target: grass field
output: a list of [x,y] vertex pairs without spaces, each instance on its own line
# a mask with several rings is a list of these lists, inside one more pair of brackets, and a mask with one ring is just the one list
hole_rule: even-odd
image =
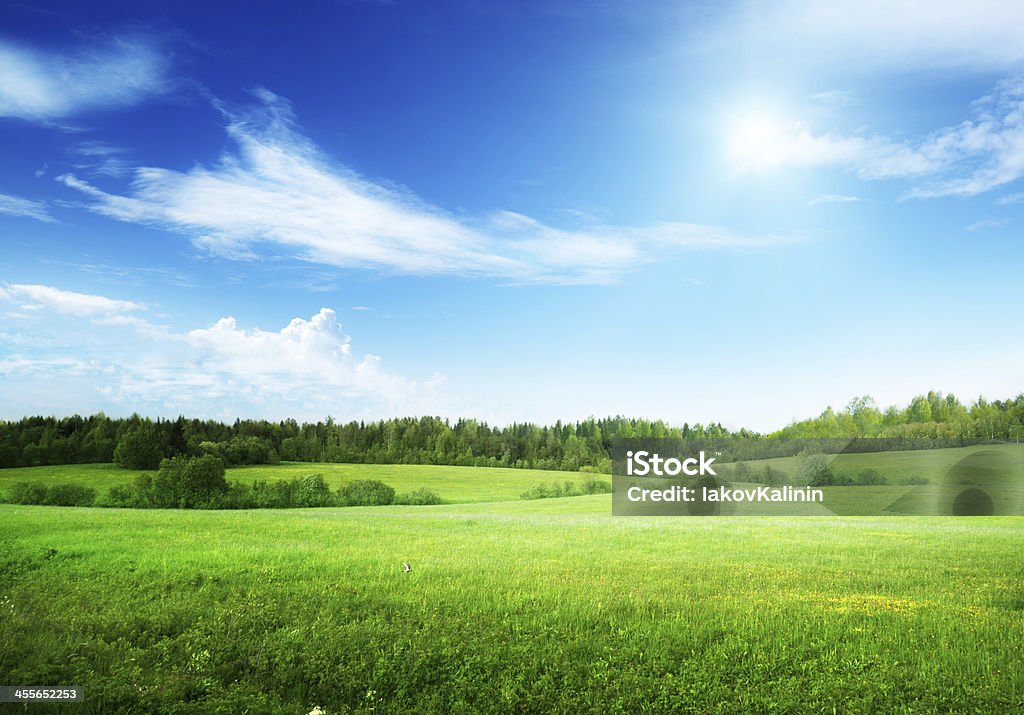
[[[64,706],[67,712],[241,713],[376,712],[1014,712],[1024,709],[1024,517],[613,518],[608,495],[532,501],[514,500],[529,483],[567,478],[566,473],[381,466],[393,476],[375,476],[401,489],[429,486],[462,503],[437,506],[241,511],[121,510],[0,505],[0,684],[86,686],[86,702]],[[300,473],[366,466],[283,465]],[[247,479],[272,477],[271,467],[241,470]],[[448,491],[418,478],[450,478]],[[481,503],[488,483],[495,502]],[[97,481],[105,468],[88,466]]]
[[[589,475],[556,471],[419,465],[342,464],[327,463],[286,462],[276,465],[236,467],[227,471],[227,480],[248,483],[257,480],[289,479],[315,473],[321,473],[334,490],[344,481],[360,479],[376,479],[384,482],[400,493],[424,487],[434,489],[445,502],[476,502],[519,499],[522,492],[534,484],[569,481],[578,482]],[[5,491],[16,482],[34,481],[49,485],[67,482],[93,487],[100,495],[112,486],[130,484],[140,472],[122,469],[112,464],[84,464],[0,469],[0,493]]]
[[[829,465],[836,474],[854,478],[863,470],[874,469],[889,479],[890,484],[897,484],[902,480],[913,477],[922,477],[933,483],[941,483],[951,468],[966,457],[979,452],[996,452],[1019,466],[1024,460],[1024,444],[994,444],[956,448],[868,453],[839,454],[829,457]],[[766,463],[790,474],[796,474],[799,470],[799,457],[789,457],[748,462],[754,471]]]

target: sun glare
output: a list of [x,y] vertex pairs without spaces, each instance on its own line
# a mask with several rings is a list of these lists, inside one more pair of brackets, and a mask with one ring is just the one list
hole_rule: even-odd
[[786,138],[786,124],[776,113],[761,109],[752,109],[737,113],[727,129],[727,148],[729,159],[734,163],[750,169],[762,169],[774,167],[780,162]]

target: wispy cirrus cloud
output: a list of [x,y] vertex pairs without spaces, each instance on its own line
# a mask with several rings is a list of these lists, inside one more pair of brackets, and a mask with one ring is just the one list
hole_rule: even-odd
[[1002,219],[986,219],[975,222],[964,227],[965,230],[969,232],[976,232],[981,230],[985,230],[999,228],[1006,225],[1009,221],[1004,218]]
[[107,318],[128,313],[146,310],[146,305],[132,301],[112,299],[103,296],[63,290],[52,286],[33,284],[0,284],[0,299],[18,303],[21,310],[32,310],[48,309],[64,314],[81,317]]
[[161,227],[190,237],[196,246],[227,258],[246,260],[283,255],[330,266],[379,270],[405,274],[456,274],[494,277],[514,282],[599,283],[614,281],[627,269],[681,250],[715,250],[769,246],[793,240],[774,236],[744,236],[714,227],[667,222],[641,228],[594,224],[581,229],[562,229],[512,211],[496,211],[478,218],[455,215],[420,199],[413,193],[369,180],[329,160],[297,127],[288,101],[261,89],[259,106],[227,113],[227,131],[237,148],[211,167],[199,166],[185,172],[153,167],[136,169],[129,194],[111,194],[72,174],[59,179],[86,196],[91,210],[120,220]]
[[0,194],[0,214],[30,218],[47,223],[53,223],[57,221],[49,212],[47,205],[43,202],[5,194]]
[[898,3],[881,0],[751,0],[741,4],[723,25],[722,34],[731,42],[739,43],[750,56],[767,58],[771,62],[788,61],[803,64],[837,63],[846,73],[895,66],[901,69],[964,67],[972,69],[1003,69],[1013,67],[1024,61],[1024,45],[1020,41],[1020,29],[1024,24],[1024,5],[1013,0],[977,0],[967,3],[957,0],[902,0]]
[[865,200],[860,197],[852,195],[836,194],[820,194],[807,201],[807,206],[814,206],[822,204],[841,203],[857,203]]
[[967,197],[987,192],[1015,181],[1024,175],[1024,77],[1016,76],[998,83],[994,91],[973,102],[968,118],[955,125],[939,129],[917,141],[897,141],[878,135],[845,135],[834,133],[816,133],[804,122],[787,123],[779,120],[738,120],[729,136],[730,156],[740,171],[759,171],[789,167],[802,168],[835,167],[849,170],[866,180],[901,179],[914,182],[905,195],[909,198]]
[[17,117],[33,121],[49,121],[70,116],[84,110],[131,105],[167,90],[169,85],[167,59],[152,40],[141,35],[104,38],[69,50],[42,49],[0,38],[0,116]]

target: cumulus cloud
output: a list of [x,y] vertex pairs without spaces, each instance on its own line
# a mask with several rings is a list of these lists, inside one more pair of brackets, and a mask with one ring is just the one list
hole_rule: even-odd
[[38,49],[0,38],[0,116],[12,116],[34,121],[46,121],[69,116],[84,110],[136,104],[149,96],[166,91],[168,85],[166,61],[152,41],[142,37],[107,38],[66,52]]
[[11,195],[0,194],[0,214],[31,218],[39,221],[51,223],[57,221],[50,214],[45,203]]
[[741,171],[755,171],[790,166],[799,168],[836,167],[851,170],[864,179],[907,179],[915,182],[906,195],[915,198],[932,198],[948,196],[974,196],[1010,183],[1024,176],[1024,77],[1013,77],[1000,82],[992,92],[973,103],[969,117],[955,126],[944,127],[915,142],[896,141],[880,136],[847,136],[831,133],[814,133],[806,123],[739,119],[729,132],[730,157]]
[[[333,309],[323,308],[309,319],[295,318],[278,331],[242,327],[234,317],[225,317],[206,327],[183,331],[150,322],[133,313],[145,306],[43,286],[7,285],[0,288],[0,300],[28,300],[34,315],[50,311],[43,322],[51,337],[39,334],[34,342],[19,341],[7,335],[0,350],[0,374],[5,390],[33,392],[30,387],[43,374],[67,384],[76,392],[136,409],[211,415],[222,413],[320,417],[330,414],[363,417],[430,412],[445,404],[440,375],[414,380],[386,371],[381,357],[370,353],[357,356]],[[87,317],[94,328],[71,344],[59,339],[72,320]]]
[[132,312],[147,310],[145,305],[130,301],[112,299],[102,296],[62,290],[51,286],[30,284],[0,285],[0,298],[19,303],[21,310],[37,310],[45,308],[64,314],[82,317],[110,317]]
[[[410,192],[368,180],[349,169],[331,162],[313,143],[299,132],[288,101],[261,89],[259,106],[228,112],[227,132],[237,148],[213,166],[198,166],[185,172],[153,167],[136,169],[129,194],[111,194],[72,174],[59,179],[88,197],[91,210],[120,220],[156,226],[189,236],[197,247],[233,259],[248,260],[283,255],[330,266],[381,270],[406,274],[454,274],[487,276],[522,282],[599,283],[613,280],[629,267],[663,256],[666,250],[747,248],[781,243],[779,236],[740,237],[718,228],[669,223],[639,228],[602,225],[589,226],[586,230],[564,230],[514,212],[498,211],[477,218],[455,215],[427,203]],[[650,249],[657,244],[663,251],[655,257]]]
[[384,373],[379,356],[366,355],[359,360],[353,356],[350,337],[343,333],[334,310],[323,308],[309,320],[296,318],[279,331],[247,330],[239,327],[233,317],[222,318],[209,328],[192,330],[185,335],[185,342],[196,351],[196,363],[203,374],[218,376],[218,382],[225,386],[241,384],[260,393],[277,396],[302,394],[308,397],[325,390],[344,396],[376,394],[394,403],[401,402],[403,395],[414,391],[415,386],[411,381]]

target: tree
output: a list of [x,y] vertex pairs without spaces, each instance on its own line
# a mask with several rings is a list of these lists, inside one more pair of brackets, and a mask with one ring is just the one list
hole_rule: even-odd
[[342,486],[339,490],[339,499],[342,506],[381,506],[393,503],[396,491],[391,487],[377,480],[355,480]]
[[129,469],[153,469],[157,468],[163,455],[158,437],[152,423],[144,422],[138,426],[127,430],[118,442],[114,451],[114,460],[117,465]]
[[334,495],[321,474],[314,474],[299,478],[292,496],[294,507],[322,507],[331,506],[335,503]]
[[198,508],[212,506],[217,498],[226,493],[228,489],[223,461],[218,457],[209,454],[199,457],[185,457],[179,456],[161,460],[157,477],[154,481],[155,501],[157,506],[167,507]]
[[834,476],[827,458],[824,454],[809,454],[803,458],[800,469],[800,479],[809,486],[817,487],[820,486],[826,486],[834,484]]

